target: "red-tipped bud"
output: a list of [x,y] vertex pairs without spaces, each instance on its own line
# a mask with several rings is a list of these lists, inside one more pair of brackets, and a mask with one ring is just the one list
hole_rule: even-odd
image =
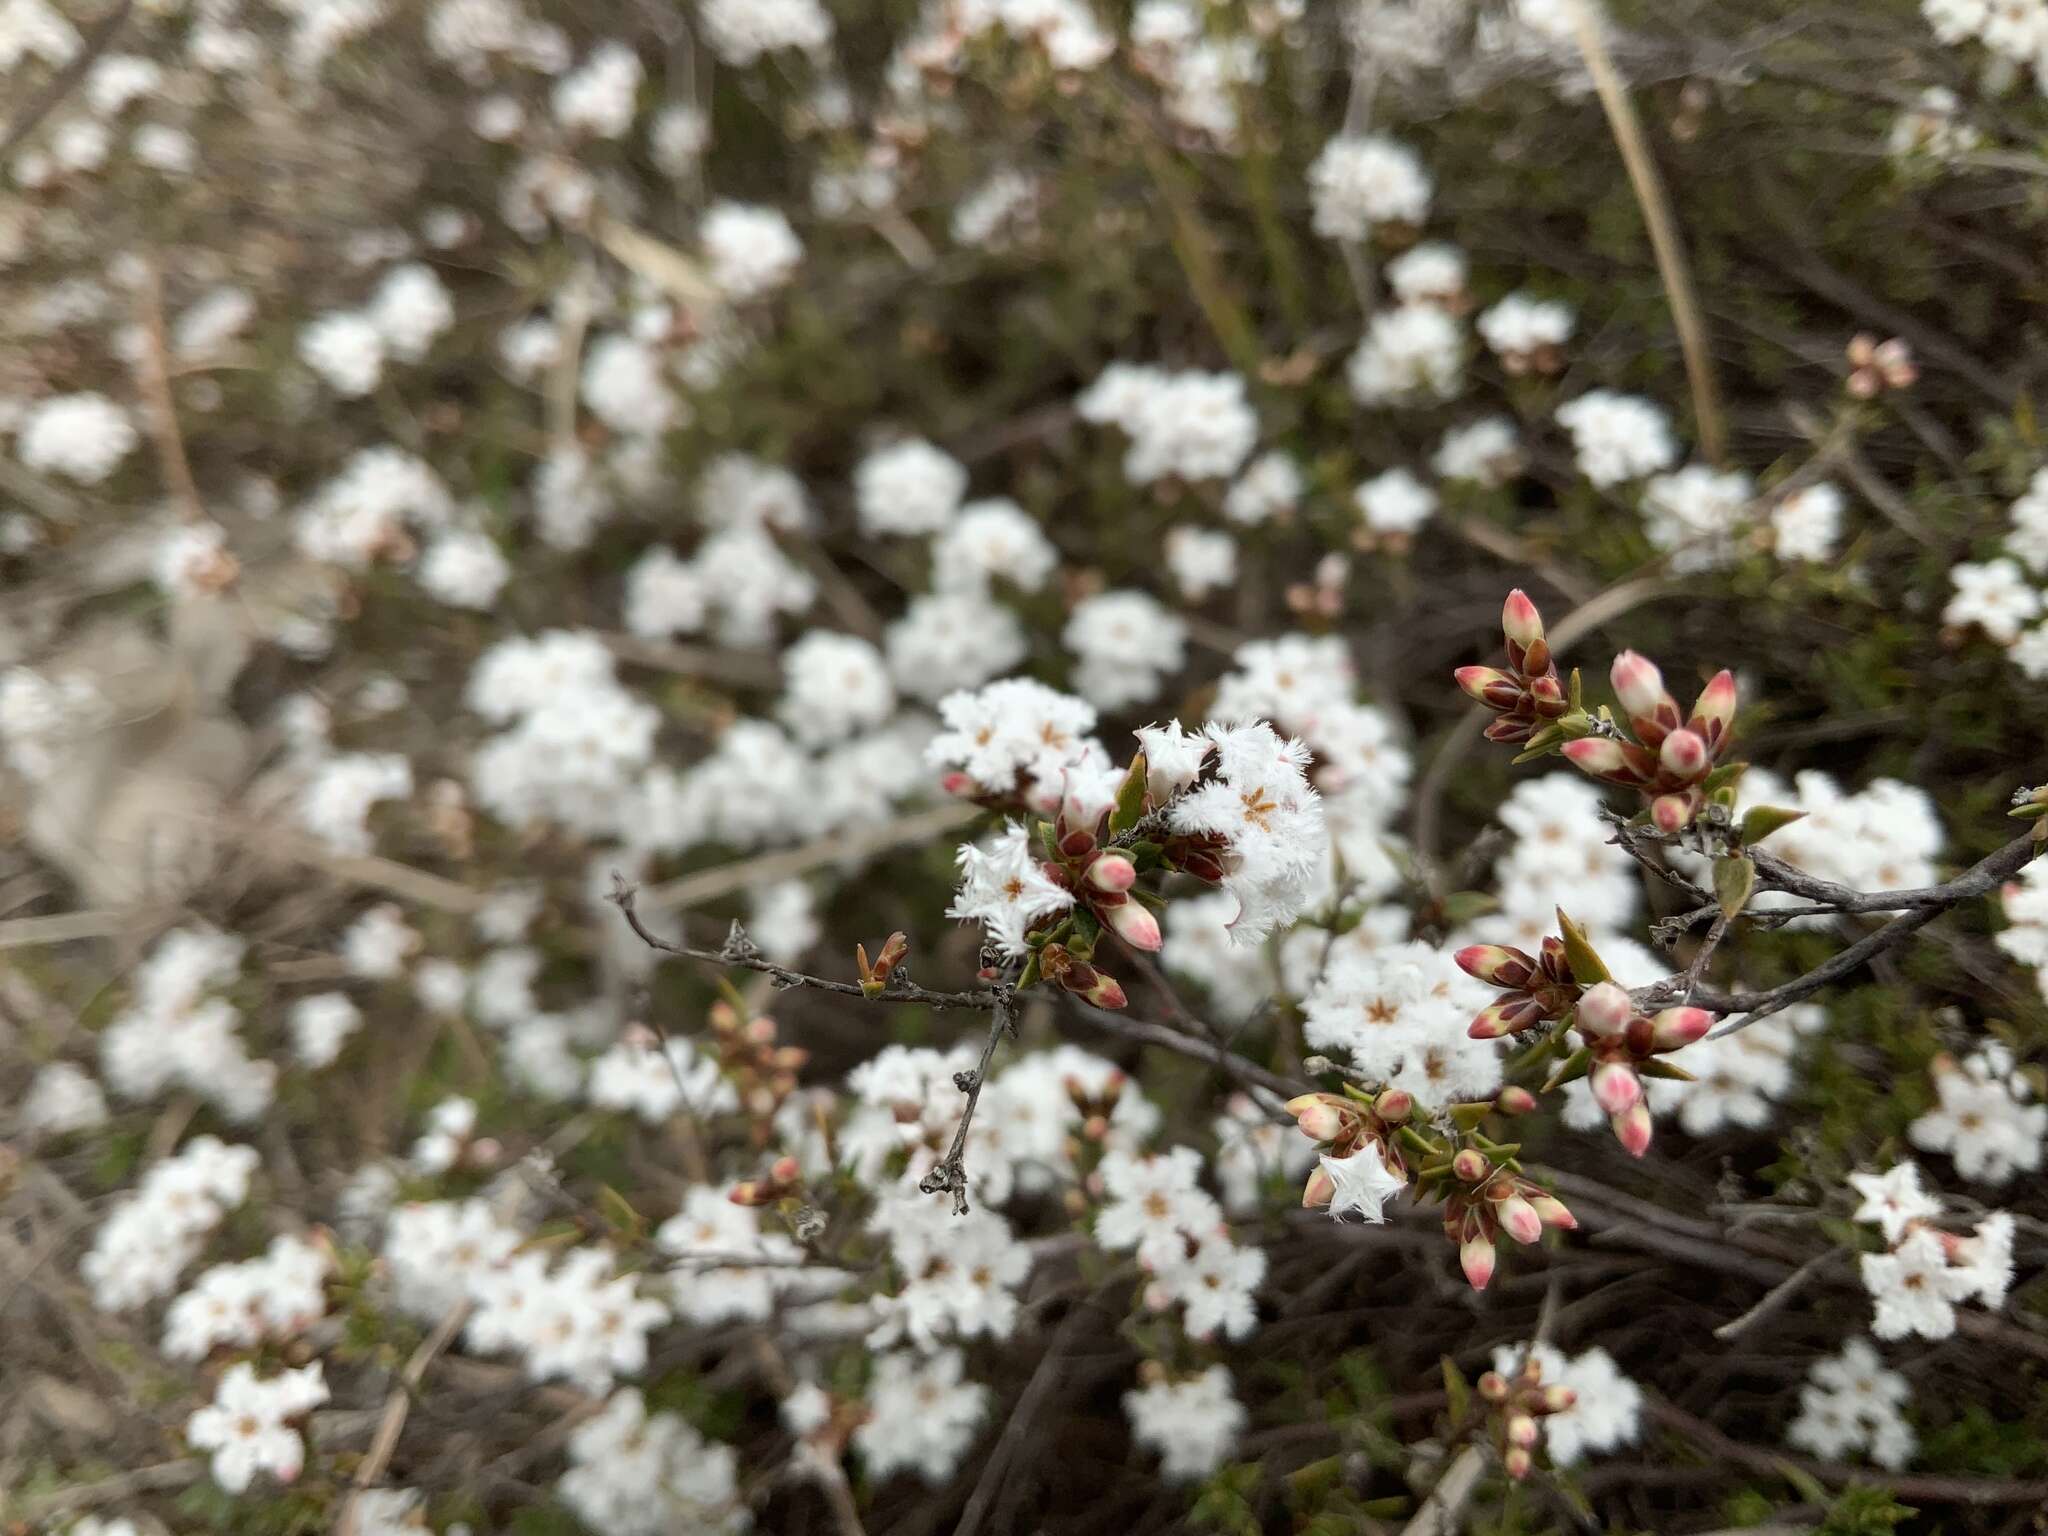
[[1302,1205],[1306,1208],[1316,1208],[1328,1206],[1335,1195],[1335,1181],[1328,1172],[1319,1165],[1310,1174],[1304,1187]]
[[1536,606],[1520,588],[1511,591],[1504,603],[1502,618],[1503,632],[1508,639],[1525,648],[1542,641],[1545,635],[1542,618]]
[[1157,951],[1163,946],[1163,936],[1158,921],[1148,908],[1135,901],[1127,901],[1099,912],[1107,924],[1126,943],[1134,949],[1149,952]]
[[1652,1018],[1652,1050],[1661,1053],[1675,1051],[1702,1038],[1712,1026],[1713,1016],[1704,1010],[1693,1007],[1676,1007],[1661,1011]]
[[1640,1101],[1623,1113],[1612,1117],[1610,1123],[1619,1143],[1633,1157],[1642,1157],[1649,1147],[1652,1137],[1652,1122],[1647,1104]]
[[1491,1175],[1492,1167],[1487,1158],[1476,1149],[1468,1147],[1459,1151],[1453,1158],[1451,1168],[1453,1175],[1461,1181],[1470,1184],[1477,1184]]
[[1068,961],[1057,978],[1062,987],[1098,1008],[1117,1011],[1127,1006],[1127,996],[1117,980],[1085,962]]
[[1383,1122],[1389,1125],[1398,1125],[1405,1122],[1413,1112],[1415,1104],[1412,1094],[1405,1090],[1389,1089],[1380,1094],[1373,1104],[1374,1114]]
[[1524,952],[1509,946],[1480,944],[1461,948],[1454,956],[1455,963],[1468,974],[1481,981],[1505,988],[1525,987],[1535,976],[1536,962]]
[[1529,1202],[1543,1225],[1566,1230],[1576,1230],[1579,1224],[1571,1211],[1560,1201],[1553,1196],[1537,1194],[1529,1196]]
[[1116,853],[1105,853],[1088,866],[1086,877],[1089,884],[1102,891],[1116,893],[1127,892],[1136,881],[1138,872],[1134,863],[1126,856]]
[[1543,1016],[1541,1005],[1533,998],[1525,994],[1516,994],[1481,1011],[1468,1027],[1468,1035],[1475,1039],[1495,1039],[1533,1027]]
[[1527,692],[1541,713],[1552,716],[1563,713],[1569,701],[1562,683],[1555,675],[1543,674],[1530,679]]
[[1688,723],[1689,728],[1698,733],[1711,745],[1717,745],[1732,723],[1737,704],[1736,687],[1732,673],[1724,669],[1713,677],[1699,695]]
[[972,798],[980,793],[980,787],[966,772],[959,770],[952,770],[941,777],[940,786],[944,793],[959,798]]
[[1687,796],[1676,794],[1664,794],[1653,799],[1650,809],[1651,819],[1660,831],[1670,835],[1682,830],[1691,820],[1693,807]]
[[1591,1076],[1591,1088],[1597,1103],[1611,1116],[1618,1116],[1638,1105],[1642,1098],[1642,1085],[1633,1068],[1625,1062],[1607,1062],[1596,1068]]
[[1499,1372],[1490,1370],[1481,1375],[1475,1385],[1477,1391],[1484,1401],[1497,1403],[1505,1401],[1509,1392],[1509,1383]]
[[1518,1445],[1510,1445],[1502,1455],[1502,1469],[1509,1480],[1518,1482],[1527,1478],[1533,1469],[1533,1456],[1528,1448]]
[[1554,1414],[1569,1410],[1576,1402],[1576,1393],[1574,1389],[1561,1385],[1553,1385],[1544,1388],[1542,1392],[1542,1404],[1545,1411]]
[[1498,1203],[1496,1210],[1501,1227],[1516,1242],[1526,1245],[1534,1243],[1540,1239],[1544,1223],[1531,1202],[1518,1195],[1513,1195]]
[[1335,1095],[1312,1093],[1299,1096],[1285,1104],[1286,1111],[1295,1117],[1299,1128],[1303,1134],[1318,1142],[1333,1141],[1345,1132],[1351,1119]]
[[1507,674],[1495,668],[1474,665],[1456,669],[1454,676],[1459,688],[1473,699],[1497,710],[1512,709],[1521,698],[1522,690],[1515,680]]
[[1586,990],[1578,1002],[1576,1013],[1577,1027],[1588,1039],[1600,1039],[1613,1036],[1624,1030],[1635,1012],[1634,1005],[1627,992],[1613,982],[1601,982]]
[[1588,736],[1565,743],[1562,748],[1563,755],[1576,766],[1588,773],[1597,776],[1606,776],[1626,772],[1627,761],[1620,743],[1608,738]]
[[1515,1413],[1508,1416],[1505,1425],[1505,1435],[1511,1446],[1533,1448],[1537,1443],[1540,1431],[1536,1419],[1528,1413]]
[[1610,678],[1614,690],[1626,713],[1632,717],[1654,717],[1667,698],[1660,671],[1651,661],[1629,649],[1617,656],[1612,664]]
[[1691,729],[1678,729],[1666,736],[1659,749],[1659,763],[1667,772],[1680,779],[1691,780],[1705,772],[1711,761],[1707,742]]
[[1468,1282],[1474,1290],[1483,1291],[1490,1282],[1494,1272],[1496,1259],[1495,1246],[1485,1235],[1475,1234],[1461,1242],[1459,1255],[1462,1270]]
[[1496,1111],[1507,1115],[1518,1116],[1533,1112],[1539,1105],[1535,1095],[1527,1089],[1516,1085],[1508,1085],[1500,1090],[1494,1101]]

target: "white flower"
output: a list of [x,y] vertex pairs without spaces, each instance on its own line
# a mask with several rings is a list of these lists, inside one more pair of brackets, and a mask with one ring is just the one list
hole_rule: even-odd
[[1225,517],[1238,524],[1257,525],[1294,509],[1303,494],[1303,480],[1298,466],[1290,455],[1279,449],[1262,454],[1248,465],[1226,495],[1223,508]]
[[232,1365],[222,1379],[212,1402],[192,1414],[185,1427],[186,1438],[195,1448],[212,1452],[211,1471],[215,1482],[231,1493],[244,1492],[259,1473],[289,1484],[303,1468],[305,1445],[291,1423],[328,1399],[320,1361],[310,1365],[263,1382],[246,1361]]
[[381,377],[386,344],[375,322],[366,314],[350,311],[330,314],[302,328],[298,342],[298,356],[336,392],[345,398],[362,397],[375,389]]
[[1405,304],[1377,312],[1346,368],[1353,396],[1363,405],[1417,405],[1453,398],[1462,387],[1464,337],[1456,321],[1443,310],[1431,304]]
[[895,708],[895,695],[883,655],[873,644],[856,636],[814,629],[783,653],[782,664],[786,690],[777,711],[797,739],[811,746],[842,739],[862,729],[882,724]]
[[951,1477],[973,1442],[988,1409],[989,1389],[964,1379],[964,1359],[957,1349],[948,1349],[926,1356],[897,1351],[877,1357],[867,1396],[869,1415],[852,1436],[853,1447],[860,1453],[870,1476],[880,1481],[900,1470],[914,1471],[927,1482],[937,1484]]
[[1670,553],[1672,570],[1685,573],[1715,569],[1732,563],[1738,553],[1734,536],[1743,528],[1754,497],[1754,483],[1742,472],[1719,472],[1698,463],[1649,481],[1643,500],[1647,535],[1654,546]]
[[1580,471],[1597,487],[1607,487],[1667,470],[1679,452],[1665,412],[1645,399],[1595,389],[1557,408],[1556,418],[1571,434]]
[[1199,1375],[1181,1382],[1163,1381],[1125,1394],[1123,1401],[1136,1441],[1162,1455],[1162,1472],[1172,1481],[1189,1482],[1214,1473],[1235,1446],[1247,1420],[1246,1411],[1234,1396],[1232,1377],[1226,1366],[1214,1365]]
[[1378,533],[1411,534],[1437,510],[1437,495],[1406,469],[1396,467],[1360,484],[1355,491],[1354,500],[1368,528]]
[[1111,709],[1157,697],[1166,675],[1179,671],[1185,660],[1186,621],[1149,594],[1129,589],[1097,593],[1076,605],[1062,633],[1062,641],[1079,659],[1073,681],[1084,697],[1100,708]]
[[1447,430],[1431,462],[1432,469],[1443,479],[1493,486],[1503,484],[1519,466],[1521,458],[1518,434],[1512,422],[1502,417],[1489,417]]
[[788,48],[816,53],[828,46],[833,33],[832,17],[816,0],[702,0],[697,11],[709,45],[722,62],[741,68],[754,63],[765,53]]
[[1406,1189],[1408,1180],[1388,1169],[1378,1142],[1367,1141],[1347,1158],[1340,1159],[1322,1154],[1319,1164],[1335,1186],[1328,1210],[1332,1218],[1341,1219],[1348,1211],[1355,1211],[1368,1223],[1384,1222],[1383,1209],[1386,1201]]
[[1058,553],[1037,522],[1022,507],[1003,497],[967,502],[943,529],[932,545],[933,585],[937,591],[983,592],[998,580],[1027,592],[1040,591],[1058,565]]
[[1936,1339],[1951,1336],[1956,1326],[1953,1303],[1975,1289],[1968,1275],[1952,1271],[1938,1233],[1924,1228],[1913,1231],[1889,1254],[1865,1254],[1860,1258],[1862,1280],[1877,1306],[1871,1330],[1879,1339],[1894,1339],[1912,1335]]
[[324,993],[302,998],[292,1005],[288,1018],[296,1056],[302,1064],[317,1069],[331,1064],[338,1057],[346,1039],[361,1027],[361,1013],[346,995],[339,993]]
[[611,41],[597,45],[580,68],[559,78],[553,89],[552,104],[555,117],[565,130],[605,139],[617,139],[631,127],[638,91],[644,77],[644,67],[634,51],[622,43]]
[[1942,612],[1943,623],[1958,627],[1976,625],[1998,644],[2012,645],[2025,625],[2040,615],[2042,598],[2026,580],[2017,561],[2002,556],[1981,564],[1959,563],[1949,573],[1956,591]]
[[1404,145],[1380,135],[1341,135],[1327,142],[1307,171],[1315,233],[1328,238],[1359,241],[1368,237],[1376,223],[1421,224],[1427,217],[1432,190],[1431,179],[1416,154]]
[[1841,533],[1845,498],[1839,488],[1826,481],[1800,488],[1779,500],[1770,513],[1775,553],[1780,560],[1826,561],[1832,559]]
[[1862,1201],[1854,1216],[1855,1221],[1879,1223],[1887,1243],[1897,1243],[1911,1223],[1940,1215],[1941,1201],[1922,1190],[1918,1166],[1908,1159],[1897,1164],[1883,1174],[1852,1173],[1847,1177]]
[[962,883],[946,915],[960,920],[981,922],[989,940],[1010,956],[1021,958],[1029,953],[1024,936],[1039,918],[1070,908],[1074,900],[1072,892],[1050,879],[1033,852],[1029,830],[1013,821],[984,847],[962,844],[957,854]]
[[1240,912],[1232,932],[1240,943],[1252,944],[1297,917],[1310,901],[1311,883],[1330,845],[1319,799],[1303,775],[1309,752],[1298,740],[1283,741],[1269,726],[1259,723],[1245,726],[1211,726],[1207,733],[1215,745],[1219,768],[1216,778],[1174,803],[1169,819],[1175,831],[1209,835],[1220,843],[1225,871],[1224,886],[1239,898]]
[[870,453],[858,465],[854,479],[855,496],[862,532],[873,535],[925,536],[946,530],[959,508],[968,483],[967,470],[952,457],[922,439],[908,439]]
[[802,258],[803,247],[783,214],[775,208],[720,201],[707,210],[699,229],[699,238],[709,265],[711,281],[730,300],[740,304],[761,298],[788,283]]
[[1570,307],[1560,302],[1537,299],[1525,293],[1510,294],[1479,315],[1475,323],[1480,335],[1492,351],[1512,365],[1549,349],[1562,348],[1572,335],[1575,321]]
[[378,332],[389,354],[403,361],[417,361],[424,357],[432,342],[452,325],[454,317],[452,300],[433,268],[418,262],[401,265],[388,272],[372,296],[366,314]]
[[980,597],[954,593],[932,593],[912,600],[902,617],[887,626],[883,648],[898,689],[916,698],[934,700],[959,689],[976,687],[1021,662],[1028,648],[1023,629],[1009,609]]
[[125,409],[98,393],[81,393],[47,398],[31,408],[21,422],[15,451],[22,465],[36,473],[57,473],[82,484],[95,485],[105,480],[139,442],[139,434]]

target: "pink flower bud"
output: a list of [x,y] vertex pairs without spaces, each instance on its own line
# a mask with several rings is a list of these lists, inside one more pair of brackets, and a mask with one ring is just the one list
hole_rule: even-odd
[[1623,773],[1628,765],[1620,743],[1605,737],[1583,737],[1563,744],[1562,754],[1576,766],[1590,774],[1601,776]]
[[1732,722],[1737,704],[1736,686],[1732,673],[1724,668],[1711,679],[1696,700],[1688,726],[1703,737],[1710,746],[1717,746]]
[[1299,1096],[1285,1104],[1286,1111],[1295,1117],[1301,1133],[1316,1141],[1333,1141],[1346,1130],[1346,1119],[1332,1095],[1313,1093]]
[[1632,717],[1655,717],[1661,704],[1667,699],[1660,670],[1646,658],[1631,650],[1626,650],[1616,657],[1611,667],[1610,678],[1614,690],[1626,713]]
[[1509,1085],[1501,1089],[1494,1100],[1494,1107],[1499,1112],[1513,1117],[1533,1112],[1539,1105],[1535,1095],[1527,1089],[1516,1085]]
[[1406,1121],[1413,1112],[1414,1102],[1413,1095],[1404,1090],[1390,1089],[1380,1094],[1373,1104],[1374,1113],[1382,1121],[1390,1125],[1397,1125]]
[[1576,1218],[1564,1204],[1553,1196],[1543,1195],[1532,1195],[1528,1199],[1543,1225],[1566,1230],[1576,1230],[1579,1225]]
[[1684,828],[1691,820],[1693,807],[1687,796],[1676,794],[1664,794],[1653,799],[1650,809],[1652,821],[1665,834],[1675,834]]
[[1491,1005],[1476,1016],[1468,1027],[1468,1036],[1473,1039],[1484,1040],[1501,1038],[1529,1026],[1522,1018],[1529,1011],[1530,999],[1519,998]]
[[1128,857],[1118,853],[1105,853],[1089,865],[1086,876],[1088,882],[1099,890],[1116,893],[1128,891],[1137,879],[1137,867]]
[[1623,1113],[1611,1117],[1610,1124],[1619,1142],[1631,1156],[1640,1158],[1647,1150],[1652,1138],[1652,1123],[1647,1104],[1640,1101]]
[[1704,773],[1710,764],[1711,758],[1707,744],[1703,738],[1690,729],[1678,729],[1666,736],[1659,749],[1659,763],[1667,772],[1680,779],[1691,780]]
[[1162,947],[1163,937],[1159,923],[1148,908],[1136,901],[1127,901],[1104,910],[1098,909],[1106,924],[1134,949],[1154,953]]
[[1490,1370],[1481,1375],[1475,1384],[1476,1389],[1481,1398],[1489,1402],[1503,1402],[1508,1395],[1509,1389],[1507,1381],[1499,1372]]
[[1465,1239],[1460,1246],[1460,1263],[1467,1281],[1474,1290],[1484,1291],[1493,1276],[1496,1261],[1495,1246],[1491,1240],[1482,1234],[1476,1234]]
[[1482,944],[1464,947],[1455,953],[1454,962],[1468,974],[1481,981],[1503,987],[1522,987],[1534,978],[1535,962],[1525,953],[1508,946]]
[[1563,713],[1567,700],[1563,685],[1555,676],[1546,674],[1531,678],[1528,685],[1528,694],[1541,712],[1552,715]]
[[1596,983],[1582,995],[1577,1006],[1576,1017],[1578,1029],[1589,1039],[1605,1038],[1623,1031],[1634,1014],[1634,1005],[1627,992],[1612,981]]
[[1713,1016],[1704,1010],[1693,1007],[1676,1007],[1661,1011],[1652,1018],[1652,1050],[1661,1053],[1675,1051],[1702,1038],[1712,1026]]
[[1538,1441],[1539,1427],[1535,1418],[1527,1413],[1516,1413],[1508,1416],[1505,1427],[1506,1437],[1512,1446],[1533,1448]]
[[1503,605],[1502,626],[1506,638],[1525,648],[1544,640],[1545,632],[1540,612],[1522,589],[1511,590]]
[[1633,1068],[1626,1063],[1617,1061],[1604,1063],[1595,1069],[1591,1078],[1591,1089],[1596,1100],[1602,1109],[1612,1116],[1620,1115],[1640,1103],[1642,1098],[1642,1085]]
[[1335,1195],[1335,1182],[1331,1175],[1320,1166],[1311,1171],[1304,1188],[1302,1202],[1303,1208],[1314,1208],[1328,1206]]
[[1566,1386],[1554,1385],[1543,1388],[1542,1395],[1543,1408],[1550,1413],[1558,1413],[1566,1411],[1575,1405],[1577,1399],[1575,1390]]
[[1517,1445],[1510,1445],[1502,1456],[1502,1469],[1511,1481],[1523,1481],[1533,1469],[1533,1458],[1530,1449]]
[[1459,1151],[1453,1158],[1451,1170],[1454,1176],[1462,1182],[1476,1184],[1490,1176],[1491,1165],[1484,1155],[1476,1149],[1468,1147]]
[[1518,1195],[1512,1195],[1497,1205],[1497,1215],[1502,1227],[1514,1241],[1525,1245],[1534,1243],[1541,1238],[1543,1223],[1532,1203]]
[[1461,690],[1474,699],[1496,709],[1510,709],[1517,703],[1521,695],[1521,688],[1509,675],[1495,668],[1474,665],[1456,669],[1454,677]]
[[960,798],[971,798],[980,792],[980,788],[970,775],[961,770],[952,770],[942,776],[940,783],[942,791],[948,795]]

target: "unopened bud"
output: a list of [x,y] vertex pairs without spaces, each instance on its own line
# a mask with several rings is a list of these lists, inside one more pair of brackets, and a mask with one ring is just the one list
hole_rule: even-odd
[[1528,685],[1528,693],[1540,712],[1548,716],[1564,713],[1567,697],[1563,685],[1554,675],[1544,674],[1531,678]]
[[1656,797],[1651,804],[1650,811],[1652,821],[1662,833],[1674,834],[1682,830],[1691,820],[1692,808],[1690,800],[1685,796],[1677,794],[1667,794]]
[[1550,1195],[1531,1195],[1529,1201],[1543,1225],[1566,1230],[1576,1230],[1579,1225],[1575,1216],[1563,1203]]
[[1531,1202],[1518,1195],[1513,1195],[1497,1204],[1497,1215],[1502,1228],[1514,1241],[1526,1245],[1540,1240],[1543,1223]]
[[1529,1448],[1517,1445],[1510,1445],[1502,1456],[1503,1471],[1510,1480],[1519,1482],[1527,1478],[1533,1468],[1533,1458]]
[[1706,1011],[1695,1007],[1675,1007],[1661,1011],[1652,1018],[1652,1050],[1662,1053],[1677,1050],[1700,1039],[1707,1033],[1713,1022],[1713,1016]]
[[1664,769],[1677,778],[1688,780],[1696,778],[1706,770],[1711,760],[1707,744],[1703,738],[1690,729],[1678,729],[1666,736],[1659,749],[1659,762]]
[[1136,881],[1138,872],[1134,863],[1127,857],[1118,853],[1105,853],[1089,865],[1086,876],[1088,883],[1102,891],[1119,893],[1128,891]]
[[1317,1208],[1329,1205],[1335,1194],[1335,1182],[1331,1175],[1319,1165],[1316,1169],[1312,1170],[1305,1184],[1302,1197],[1302,1205],[1306,1208]]
[[1620,1033],[1634,1015],[1634,1005],[1627,992],[1613,982],[1600,982],[1588,989],[1579,1000],[1576,1012],[1577,1025],[1581,1033],[1591,1039],[1605,1038]]
[[1500,1113],[1516,1116],[1532,1113],[1539,1105],[1535,1095],[1527,1089],[1516,1085],[1509,1085],[1501,1089],[1494,1099],[1494,1108]]
[[1496,1039],[1531,1027],[1542,1018],[1542,1009],[1534,999],[1526,995],[1516,995],[1483,1009],[1468,1026],[1468,1035],[1476,1040]]
[[1576,1392],[1572,1388],[1561,1385],[1554,1385],[1543,1388],[1542,1405],[1547,1413],[1560,1413],[1568,1410],[1576,1404]]
[[1481,981],[1501,987],[1525,987],[1535,975],[1535,961],[1525,953],[1510,946],[1479,944],[1465,947],[1457,951],[1454,957],[1455,963],[1468,974]]
[[1508,1416],[1505,1425],[1505,1435],[1512,1446],[1533,1448],[1537,1443],[1540,1431],[1536,1418],[1526,1413],[1516,1413]]
[[1631,1156],[1641,1158],[1649,1147],[1652,1137],[1652,1122],[1647,1104],[1640,1101],[1623,1113],[1612,1117],[1610,1123],[1618,1141]]
[[1563,755],[1576,766],[1588,773],[1599,776],[1623,772],[1627,765],[1621,744],[1606,737],[1587,736],[1565,743],[1562,748]]
[[960,770],[954,770],[944,774],[940,781],[941,790],[948,795],[960,798],[971,798],[980,793],[980,787],[970,775]]
[[1295,1117],[1301,1133],[1316,1141],[1331,1141],[1337,1139],[1346,1129],[1346,1118],[1335,1095],[1312,1093],[1299,1096],[1285,1104],[1286,1111]]
[[1380,1094],[1373,1104],[1374,1114],[1383,1122],[1389,1125],[1398,1125],[1405,1122],[1413,1112],[1415,1104],[1412,1094],[1405,1090],[1389,1089]]
[[1732,673],[1725,669],[1716,674],[1698,696],[1688,723],[1689,728],[1701,735],[1710,746],[1717,745],[1730,726],[1736,711],[1737,700],[1736,685]]
[[1498,1372],[1490,1370],[1481,1375],[1475,1385],[1478,1393],[1484,1400],[1497,1403],[1505,1400],[1509,1391],[1508,1381]]
[[1495,1246],[1489,1238],[1476,1234],[1460,1244],[1460,1263],[1465,1277],[1474,1290],[1483,1291],[1490,1282],[1494,1272],[1496,1259]]
[[1487,1158],[1476,1149],[1468,1147],[1460,1150],[1453,1158],[1451,1171],[1456,1178],[1465,1183],[1474,1184],[1481,1182],[1491,1175],[1492,1167]]
[[1502,618],[1502,627],[1506,638],[1525,648],[1542,641],[1545,635],[1542,618],[1536,606],[1521,588],[1511,590],[1504,603]]
[[1632,717],[1655,717],[1667,697],[1659,669],[1646,658],[1631,650],[1624,650],[1611,665],[1610,678],[1613,688],[1626,713]]
[[1058,848],[1062,856],[1069,859],[1081,859],[1096,849],[1096,841],[1091,830],[1078,828],[1065,832],[1059,839]]
[[1633,1068],[1624,1062],[1606,1062],[1594,1070],[1591,1080],[1592,1092],[1600,1107],[1610,1115],[1620,1115],[1639,1104],[1642,1098],[1642,1085]]
[[1157,952],[1163,945],[1163,935],[1158,921],[1147,907],[1136,901],[1126,901],[1105,910],[1098,909],[1106,924],[1134,949],[1147,952]]
[[1510,709],[1519,701],[1522,691],[1519,684],[1507,674],[1495,668],[1475,665],[1457,668],[1453,675],[1460,689],[1473,699],[1495,709]]

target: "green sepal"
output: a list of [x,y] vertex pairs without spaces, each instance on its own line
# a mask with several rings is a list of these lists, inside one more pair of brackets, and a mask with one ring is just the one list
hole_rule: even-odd
[[1113,835],[1123,832],[1136,825],[1144,813],[1149,770],[1144,752],[1140,750],[1132,759],[1111,811],[1107,830]]
[[1561,936],[1574,981],[1584,987],[1611,980],[1611,975],[1584,932],[1560,907],[1556,911]]

